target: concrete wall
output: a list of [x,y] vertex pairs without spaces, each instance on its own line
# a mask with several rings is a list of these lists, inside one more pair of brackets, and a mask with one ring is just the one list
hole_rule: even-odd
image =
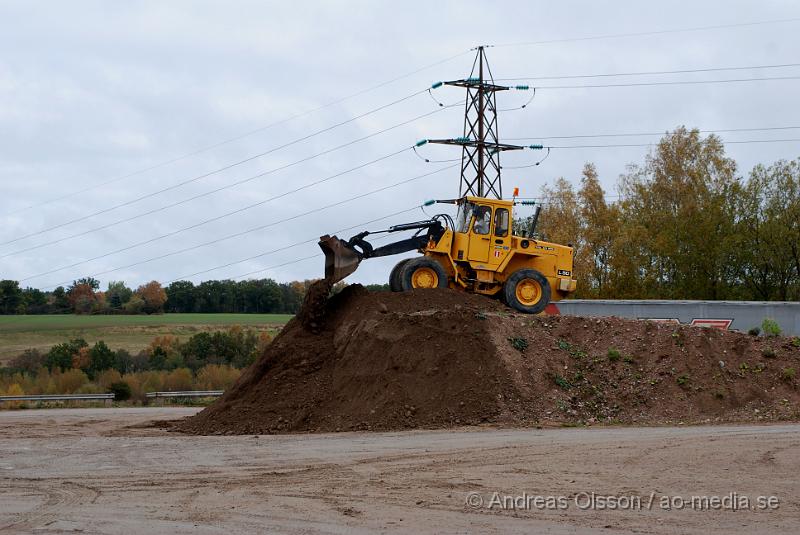
[[[760,326],[764,318],[771,318],[777,321],[785,335],[800,336],[800,302],[716,301],[629,300],[628,300],[564,300],[553,304],[551,312],[569,315],[588,316],[616,316],[625,318],[675,320],[685,324],[702,324],[704,320],[730,320],[728,328],[742,331],[746,331],[755,326]],[[705,323],[724,328],[727,321]]]

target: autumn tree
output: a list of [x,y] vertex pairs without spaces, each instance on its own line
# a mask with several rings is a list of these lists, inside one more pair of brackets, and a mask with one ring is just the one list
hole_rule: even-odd
[[584,166],[578,198],[580,207],[580,226],[582,248],[580,262],[575,269],[583,278],[579,287],[582,296],[601,298],[607,298],[613,295],[612,281],[614,244],[618,240],[620,215],[617,205],[606,202],[606,194],[600,183],[595,166],[590,162]]
[[144,303],[143,310],[146,314],[163,313],[165,304],[167,299],[167,294],[158,281],[152,281],[144,285],[138,287],[136,291],[136,295],[141,298]]
[[621,208],[625,214],[624,247],[619,253],[633,261],[639,276],[640,297],[719,299],[727,294],[735,234],[735,198],[741,188],[734,161],[726,156],[721,140],[714,134],[702,139],[698,131],[681,127],[663,138],[642,166],[632,165],[620,184],[623,196]]
[[76,281],[69,288],[66,293],[72,311],[77,314],[88,314],[94,309],[97,299],[93,285],[87,282],[82,282]]

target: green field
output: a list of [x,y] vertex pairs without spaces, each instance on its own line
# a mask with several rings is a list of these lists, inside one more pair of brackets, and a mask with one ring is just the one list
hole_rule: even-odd
[[26,349],[33,348],[46,352],[51,346],[73,338],[84,338],[90,345],[102,339],[114,350],[123,348],[133,353],[144,349],[154,337],[170,334],[185,339],[198,332],[219,330],[235,325],[268,331],[274,335],[292,316],[285,314],[166,314],[149,316],[141,315],[100,315],[94,316],[60,315],[0,316],[0,362],[6,362]]

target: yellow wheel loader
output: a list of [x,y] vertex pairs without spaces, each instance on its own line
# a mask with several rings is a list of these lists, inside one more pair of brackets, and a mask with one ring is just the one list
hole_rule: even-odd
[[[433,202],[457,204],[458,210],[455,221],[447,214],[439,214],[428,220],[394,226],[382,231],[360,233],[345,241],[329,235],[321,236],[319,244],[325,255],[325,277],[333,282],[338,282],[356,270],[361,260],[418,250],[423,256],[402,260],[390,271],[389,284],[392,291],[431,288],[451,288],[500,298],[509,306],[521,312],[534,314],[543,312],[549,302],[560,300],[576,290],[576,281],[573,277],[573,248],[532,238],[539,212],[538,208],[526,236],[515,236],[512,231],[514,201],[466,196],[459,199]],[[416,230],[413,237],[376,248],[363,239],[370,234]]]

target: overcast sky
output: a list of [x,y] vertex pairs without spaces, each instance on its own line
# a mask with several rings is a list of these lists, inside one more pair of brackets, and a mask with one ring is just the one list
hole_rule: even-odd
[[[409,147],[420,139],[462,135],[462,107],[441,108],[426,92],[263,156],[157,194],[147,195],[229,166],[418,92],[435,82],[468,76],[475,45],[560,41],[541,44],[498,46],[486,51],[496,78],[538,77],[753,66],[800,63],[800,21],[580,41],[573,38],[726,25],[800,17],[797,2],[787,1],[557,2],[548,1],[356,2],[146,2],[0,2],[0,243],[0,278],[23,279],[22,285],[47,288],[92,274],[102,281],[123,280],[134,286],[153,279],[165,282],[229,263],[233,265],[189,277],[193,281],[250,275],[283,281],[321,277],[324,262],[314,238],[350,226],[347,237],[362,229],[362,223],[458,193],[458,170],[450,169],[324,210],[319,209],[453,164],[424,162],[409,150],[316,185],[186,231],[182,229],[268,199]],[[623,77],[548,79],[524,82],[542,87],[527,109],[500,114],[501,138],[661,132],[683,125],[708,130],[800,126],[800,80],[546,90],[545,86],[800,76],[800,67]],[[593,161],[610,196],[627,163],[642,162],[648,147],[556,148],[540,167],[506,171],[505,190],[519,186],[523,196],[537,196],[542,185],[562,175],[577,185],[584,162]],[[727,145],[743,176],[757,163],[800,157],[799,142]],[[397,257],[365,261],[350,282],[384,283]],[[615,138],[542,139],[549,145],[644,144],[658,137],[634,136]],[[722,133],[725,141],[800,138],[800,129]],[[374,229],[427,217],[419,208],[365,226]],[[510,91],[499,96],[499,108],[514,108],[526,102],[531,93]],[[452,147],[426,146],[419,152],[433,161],[461,155]],[[526,151],[503,156],[505,166],[527,165],[543,155]],[[464,96],[458,88],[435,89],[438,101],[457,104]],[[399,124],[407,123],[350,146],[307,158]],[[311,113],[305,112],[365,90],[362,94]],[[419,72],[370,91],[377,85],[415,71]],[[300,114],[297,118],[269,128],[263,127]],[[275,267],[311,255],[313,259]],[[172,254],[211,241],[216,243]]]

